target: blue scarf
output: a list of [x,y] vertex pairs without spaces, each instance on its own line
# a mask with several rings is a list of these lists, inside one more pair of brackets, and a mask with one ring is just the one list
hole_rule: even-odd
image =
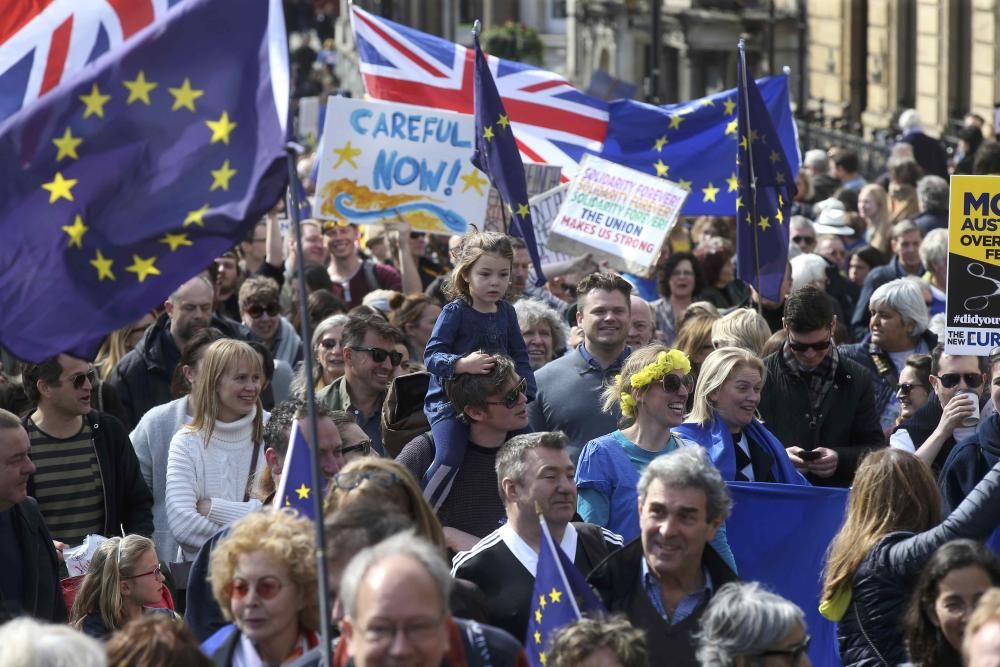
[[[728,428],[716,413],[710,425],[705,426],[687,421],[672,430],[706,448],[713,463],[719,470],[724,480],[735,481],[736,466],[735,446]],[[770,455],[773,461],[771,472],[776,483],[800,485],[809,485],[808,481],[797,471],[789,459],[781,442],[758,420],[754,419],[744,430],[746,436],[765,449]]]

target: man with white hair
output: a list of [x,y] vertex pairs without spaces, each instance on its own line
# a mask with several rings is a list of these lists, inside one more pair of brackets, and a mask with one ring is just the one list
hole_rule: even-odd
[[797,256],[790,261],[792,266],[792,293],[810,284],[825,292],[828,285],[828,280],[826,274],[826,261],[818,255],[810,253]]
[[940,141],[931,137],[924,133],[921,118],[915,109],[907,109],[900,116],[898,125],[903,134],[899,141],[913,146],[914,158],[926,174],[939,176],[946,179],[948,175],[948,165],[947,154]]
[[813,253],[816,243],[816,234],[813,223],[809,218],[799,215],[791,216],[790,223],[790,240],[800,249],[802,253]]
[[804,154],[803,166],[811,176],[814,193],[812,201],[819,201],[830,197],[840,186],[840,182],[829,173],[829,159],[825,151],[821,149],[811,149]]
[[925,237],[933,229],[948,229],[948,212],[950,191],[948,182],[944,178],[934,175],[928,175],[919,180],[917,186],[918,205],[920,213],[912,219]]

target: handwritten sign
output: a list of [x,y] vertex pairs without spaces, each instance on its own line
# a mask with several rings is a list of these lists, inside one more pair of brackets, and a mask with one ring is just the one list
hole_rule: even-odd
[[1000,346],[1000,176],[952,176],[950,193],[949,236],[945,350],[947,354],[986,356],[994,348]]
[[552,225],[566,196],[569,185],[560,185],[538,195],[529,198],[529,205],[534,228],[535,237],[541,259],[542,265],[573,259],[572,255],[553,251],[548,246],[548,240]]
[[[531,197],[547,191],[559,185],[562,171],[561,166],[541,163],[524,163],[524,167],[529,205]],[[504,205],[497,190],[491,187],[486,214],[485,230],[502,232],[506,233],[507,229],[505,225],[509,224],[505,217]],[[532,210],[532,222],[537,225],[537,221]]]
[[646,277],[650,274],[666,237],[674,226],[688,191],[676,183],[598,158],[588,154],[582,162],[550,231],[547,248],[576,255],[591,251],[598,259],[607,260],[612,269]]
[[317,205],[314,212],[317,217],[340,222],[370,224],[395,221],[400,215],[416,230],[448,235],[466,233],[471,223],[482,227],[489,191],[489,183],[485,175],[471,164],[474,125],[472,117],[425,107],[331,97],[328,103],[317,185]]

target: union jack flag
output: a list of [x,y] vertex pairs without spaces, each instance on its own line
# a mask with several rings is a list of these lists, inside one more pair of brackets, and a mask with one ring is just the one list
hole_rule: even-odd
[[163,17],[169,8],[183,0],[18,0],[5,3],[0,16],[0,122],[41,97],[104,53],[117,48],[142,29]]
[[[368,94],[375,99],[427,106],[468,114],[473,114],[473,92],[474,50],[379,17],[354,6],[351,16],[365,86]],[[488,56],[489,66],[515,133],[522,158],[527,161],[561,165],[565,179],[572,176],[586,151],[599,151],[607,133],[608,107],[604,101],[582,93],[557,74],[528,65]]]

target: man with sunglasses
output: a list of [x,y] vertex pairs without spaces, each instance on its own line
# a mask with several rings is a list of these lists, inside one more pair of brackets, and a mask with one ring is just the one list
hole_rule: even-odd
[[316,398],[317,402],[330,409],[347,411],[354,416],[358,423],[371,440],[374,450],[380,455],[385,455],[382,438],[381,421],[382,408],[394,370],[402,361],[402,354],[395,350],[395,344],[403,342],[403,334],[380,316],[357,316],[349,319],[343,330],[342,341],[345,374],[320,391]]
[[303,344],[296,330],[281,313],[280,300],[280,288],[275,280],[264,277],[252,277],[247,279],[239,289],[239,309],[242,322],[267,345],[275,360],[285,361],[293,368],[303,359]]
[[783,324],[786,340],[781,349],[764,359],[767,375],[759,407],[760,414],[770,430],[785,446],[793,463],[814,485],[850,487],[860,457],[869,450],[885,445],[876,410],[871,376],[861,365],[839,354],[832,337],[837,323],[828,296],[816,287],[808,286],[790,294],[785,303]]

